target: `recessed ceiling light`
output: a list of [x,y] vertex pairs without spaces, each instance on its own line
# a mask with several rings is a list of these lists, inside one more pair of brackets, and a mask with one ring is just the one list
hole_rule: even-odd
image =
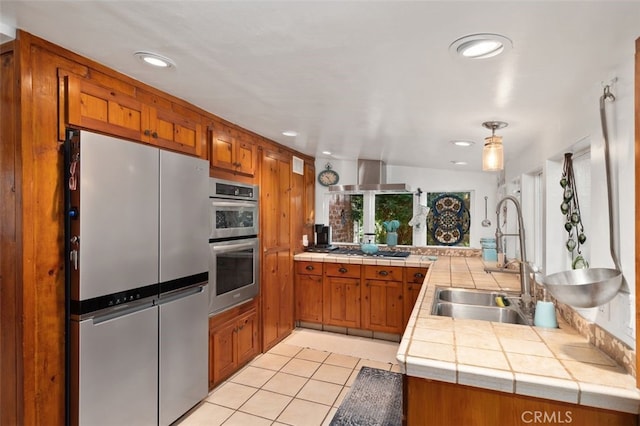
[[294,137],[298,135],[298,132],[291,130],[286,130],[288,131],[283,131],[282,134],[289,137]]
[[176,66],[175,62],[169,58],[161,55],[150,52],[138,51],[133,54],[144,63],[153,66],[161,68],[170,68]]
[[467,165],[468,163],[464,161],[451,161],[452,164],[457,165]]
[[465,36],[455,41],[450,45],[449,49],[451,53],[462,58],[477,59],[491,58],[500,54],[507,50],[511,49],[512,43],[510,39],[501,35],[495,34],[483,33]]
[[467,140],[453,140],[449,142],[457,146],[464,147],[469,147],[475,144],[475,142]]
[[322,151],[322,154],[327,155],[332,155],[332,152],[330,151],[324,150],[326,151]]

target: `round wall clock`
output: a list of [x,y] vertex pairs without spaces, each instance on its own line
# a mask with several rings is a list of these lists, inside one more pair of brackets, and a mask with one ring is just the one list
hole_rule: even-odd
[[321,185],[325,186],[329,186],[337,184],[339,180],[339,176],[338,173],[331,169],[331,164],[326,164],[325,169],[318,174],[318,181]]

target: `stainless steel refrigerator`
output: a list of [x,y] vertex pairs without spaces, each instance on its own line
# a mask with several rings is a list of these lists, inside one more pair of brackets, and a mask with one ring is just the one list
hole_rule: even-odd
[[65,148],[65,241],[69,262],[66,271],[68,309],[68,422],[72,424],[93,425],[134,424],[139,425],[169,425],[208,394],[208,163],[204,160],[86,131],[69,130]]

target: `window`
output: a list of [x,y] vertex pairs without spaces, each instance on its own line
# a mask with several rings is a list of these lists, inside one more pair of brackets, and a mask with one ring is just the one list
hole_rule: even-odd
[[382,222],[397,220],[401,223],[397,231],[399,245],[412,245],[412,237],[413,229],[408,224],[413,214],[413,193],[386,193],[367,192],[358,194],[340,193],[329,194],[329,224],[332,229],[332,243],[360,243],[365,232],[375,233],[377,244],[386,244],[386,232]]

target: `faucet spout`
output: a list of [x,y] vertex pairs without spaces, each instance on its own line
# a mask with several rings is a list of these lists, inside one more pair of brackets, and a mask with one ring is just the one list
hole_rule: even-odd
[[[511,235],[518,236],[520,247],[520,274],[521,294],[522,300],[526,306],[530,305],[533,300],[533,291],[531,283],[529,265],[527,261],[526,252],[525,232],[520,202],[514,196],[508,195],[503,198],[497,203],[496,210],[497,219],[496,222],[496,248],[498,253],[504,253],[502,238]],[[500,211],[503,204],[509,200],[515,205],[518,223],[518,234],[504,234],[500,227]]]

